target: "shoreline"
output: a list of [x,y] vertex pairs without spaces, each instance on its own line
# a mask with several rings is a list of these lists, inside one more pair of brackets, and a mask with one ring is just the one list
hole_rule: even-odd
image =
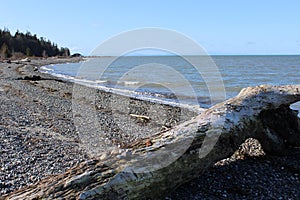
[[[95,82],[87,79],[83,79],[63,74],[51,73],[52,69],[47,68],[48,65],[44,66],[40,66],[39,68],[39,72],[43,74],[47,74],[53,77],[64,80],[68,82],[70,82],[82,85],[86,87],[93,88],[102,92],[112,93],[113,94],[118,96],[122,96],[149,102],[157,104],[168,105],[174,107],[179,107],[188,109],[193,112],[197,112],[200,113],[207,109],[205,108],[199,107],[199,105],[195,105],[187,102],[181,102],[173,101],[176,99],[172,99],[167,96],[171,94],[154,93],[144,94],[144,92],[138,92],[134,91],[124,88],[112,87],[105,85],[98,85],[96,80]],[[81,58],[83,59],[78,62],[84,62],[91,58],[93,59],[96,58],[100,58],[104,56],[96,57],[91,56],[93,57],[91,57],[87,57]],[[161,96],[159,97],[155,96],[157,95]],[[90,83],[95,83],[93,84],[88,84]],[[188,97],[186,96],[181,96],[184,97]]]
[[[73,83],[36,71],[36,67],[42,66],[53,63],[78,61],[78,57],[71,59],[58,59],[34,60],[18,64],[14,63],[9,64],[5,63],[0,64],[1,122],[0,127],[1,151],[2,155],[0,181],[1,191],[0,196],[27,185],[35,183],[48,175],[60,173],[88,159],[86,151],[80,147],[80,138],[77,134],[73,121],[72,108]],[[174,191],[170,196],[171,199],[234,198],[276,198],[283,194],[283,199],[299,197],[299,188],[299,162],[300,158],[299,149],[296,153],[286,157],[262,156],[262,152],[256,141],[250,141],[239,151],[241,155],[235,157],[229,164],[220,163],[197,180],[190,182]],[[111,105],[118,105],[120,101],[129,103],[117,108],[123,112],[113,112],[114,117],[124,120],[118,125],[120,130],[127,130],[128,123],[132,125],[138,130],[143,130],[143,134],[127,134],[126,138],[120,131],[115,131],[106,136],[117,144],[133,142],[140,138],[148,137],[162,130],[163,126],[169,128],[196,115],[196,113],[175,107],[139,100],[102,91],[97,91],[98,98],[95,102],[99,116],[104,122],[113,121],[110,116],[112,112]],[[141,122],[133,118],[128,114],[134,114],[147,117],[149,108],[166,112],[151,114],[151,120],[141,126]],[[112,125],[103,126],[104,130]],[[127,105],[131,106],[128,111]],[[249,153],[250,158],[246,158]],[[230,191],[229,188],[235,188]]]
[[[82,147],[82,138],[76,130],[72,109],[73,94],[73,83],[38,71],[39,67],[53,63],[70,62],[78,62],[79,58],[69,59],[49,59],[33,60],[29,62],[5,63],[0,64],[1,97],[0,101],[2,109],[0,127],[1,155],[2,153],[0,181],[1,191],[0,196],[30,184],[35,183],[48,175],[62,173],[69,168],[75,166],[79,163],[88,159],[90,155],[95,156],[104,152],[91,152],[87,149]],[[140,139],[156,134],[164,129],[168,129],[177,124],[187,120],[197,114],[187,109],[136,99],[93,89],[78,85],[79,89],[85,92],[91,90],[95,96],[95,106],[100,125],[107,139],[111,140],[116,147],[130,144]],[[151,120],[145,123],[129,114],[141,116],[151,116]],[[80,105],[88,105],[89,98],[77,100]],[[114,123],[115,119],[121,119],[118,124]],[[87,113],[92,106],[86,106]]]

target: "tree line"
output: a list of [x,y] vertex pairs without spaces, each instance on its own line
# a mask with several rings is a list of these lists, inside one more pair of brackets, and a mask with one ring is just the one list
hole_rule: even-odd
[[38,38],[35,33],[33,36],[30,32],[24,33],[17,31],[13,36],[8,29],[0,30],[0,58],[6,58],[15,57],[15,58],[27,56],[43,57],[62,56],[70,56],[70,50],[64,47],[58,48],[57,44],[53,43],[49,40],[42,37]]

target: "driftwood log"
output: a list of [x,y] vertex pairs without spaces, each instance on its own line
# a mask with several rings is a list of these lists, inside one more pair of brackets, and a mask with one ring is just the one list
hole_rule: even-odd
[[[82,163],[63,174],[46,178],[38,183],[10,194],[7,199],[156,199],[163,198],[166,193],[189,180],[197,177],[217,161],[229,156],[249,137],[259,139],[266,153],[281,154],[290,146],[300,146],[300,124],[297,112],[290,109],[290,104],[300,101],[300,85],[274,86],[262,85],[264,86],[250,87],[242,90],[239,95],[224,102],[217,104],[194,118],[174,128],[132,146],[130,155],[123,154],[108,158],[107,160],[95,159]],[[175,161],[165,166],[162,163],[169,159]],[[179,155],[183,147],[187,149]],[[154,153],[160,151],[159,155]]]

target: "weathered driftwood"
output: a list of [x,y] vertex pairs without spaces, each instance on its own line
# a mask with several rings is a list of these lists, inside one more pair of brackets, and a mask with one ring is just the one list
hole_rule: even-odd
[[[282,153],[287,147],[300,145],[300,125],[297,113],[289,109],[289,105],[300,100],[300,85],[278,86],[269,86],[266,85],[243,89],[238,96],[216,105],[212,107],[193,119],[165,132],[131,146],[131,155],[124,154],[112,157],[107,160],[96,159],[85,162],[61,175],[50,177],[41,181],[37,184],[15,192],[7,198],[14,199],[59,199],[63,198],[68,199],[155,199],[164,197],[166,193],[181,184],[193,178],[197,177],[217,161],[231,155],[244,140],[250,137],[259,139],[266,153]],[[159,164],[178,157],[174,162],[166,166]],[[182,148],[187,148],[182,155]],[[159,154],[152,153],[160,151]],[[156,162],[158,160],[164,162]]]
[[150,117],[142,115],[130,114],[131,117],[133,117],[137,118],[141,121],[149,121],[150,119]]

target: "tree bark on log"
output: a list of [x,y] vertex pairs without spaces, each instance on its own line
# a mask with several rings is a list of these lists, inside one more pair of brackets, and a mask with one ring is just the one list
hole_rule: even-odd
[[[10,194],[7,199],[156,199],[163,198],[169,191],[190,180],[199,176],[216,162],[231,155],[247,138],[255,138],[259,140],[267,153],[276,154],[282,154],[289,146],[300,146],[300,123],[296,112],[289,108],[290,104],[300,101],[300,85],[273,86],[264,85],[243,89],[238,96],[209,108],[198,116],[169,130],[150,138],[146,139],[127,147],[132,151],[130,155],[125,154],[112,156],[105,160],[95,159],[82,163],[63,174],[46,178],[38,183]],[[175,161],[165,166],[162,163],[169,159]],[[180,153],[184,147],[184,153]]]

